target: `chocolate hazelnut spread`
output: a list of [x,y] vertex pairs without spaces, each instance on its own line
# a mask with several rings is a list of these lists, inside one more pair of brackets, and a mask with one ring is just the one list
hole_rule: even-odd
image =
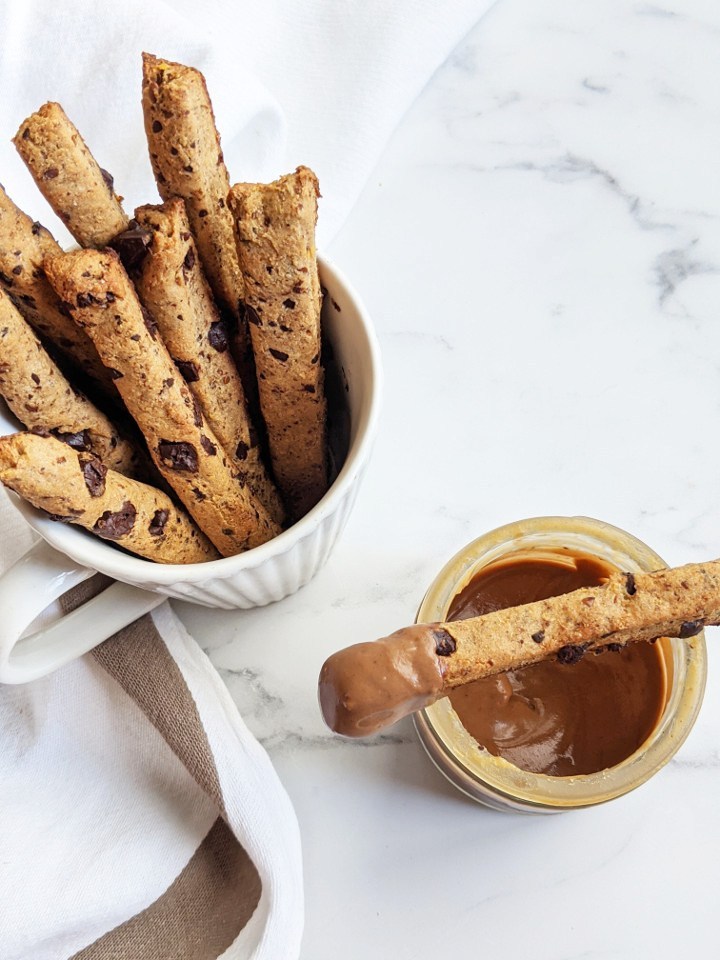
[[[559,777],[593,773],[617,764],[632,754],[647,738],[657,724],[665,705],[667,693],[665,663],[659,646],[643,642],[631,644],[621,650],[588,656],[573,665],[551,660],[476,681],[450,691],[449,698],[463,725],[481,746],[524,770]],[[517,554],[483,568],[453,600],[447,619],[459,620],[601,584],[615,569],[588,555],[540,555]]]

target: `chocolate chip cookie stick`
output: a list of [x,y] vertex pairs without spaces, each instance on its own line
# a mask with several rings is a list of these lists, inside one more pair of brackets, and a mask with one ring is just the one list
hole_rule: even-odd
[[62,249],[56,242],[48,230],[38,222],[34,222],[14,204],[0,185],[0,284],[10,295],[22,314],[40,334],[106,393],[116,399],[117,393],[90,339],[73,321],[47,280],[43,268],[44,257],[61,253]]
[[91,454],[74,451],[56,438],[23,433],[0,438],[0,481],[37,508],[47,511],[55,519],[77,524],[107,540],[113,541],[132,553],[160,563],[194,563],[217,559],[219,554],[184,512],[160,491],[110,470]]
[[235,470],[243,477],[277,523],[283,524],[284,511],[279,495],[264,466],[254,428],[251,424],[241,380],[229,352],[225,327],[220,319],[198,257],[182,199],[174,198],[159,206],[143,206],[135,211],[136,222],[150,232],[148,252],[132,276],[140,298],[158,325],[162,338]]
[[80,134],[58,103],[48,102],[23,122],[13,141],[42,194],[81,246],[102,247],[127,227],[128,220],[114,191],[112,177],[99,167]]
[[5,293],[0,290],[0,392],[17,418],[27,429],[53,433],[75,449],[92,453],[108,467],[129,476],[138,476],[142,471],[142,459],[135,447],[121,435],[108,418],[80,393],[76,392],[50,357],[30,327]]
[[92,338],[105,364],[111,369],[118,390],[145,437],[153,460],[197,523],[223,556],[230,556],[266,541],[280,531],[250,490],[236,478],[217,438],[205,422],[198,405],[176,368],[149,314],[143,309],[115,251],[81,250],[51,258],[45,263],[49,279],[78,322]]
[[227,207],[229,181],[205,79],[198,70],[143,53],[142,106],[151,162],[160,195],[164,201],[176,196],[185,199],[187,213],[206,275],[222,312],[229,316],[236,331],[238,364],[246,394],[253,409],[257,392],[250,341],[243,307],[244,285],[237,258],[232,217]]
[[553,657],[566,664],[576,663],[588,650],[615,649],[629,642],[668,637],[691,638],[705,626],[720,623],[720,560],[649,573],[619,573],[609,578],[605,584],[460,621],[407,627],[377,642],[356,644],[331,656],[322,667],[319,684],[320,705],[327,724],[335,731],[348,736],[366,736],[437,700],[454,687]]
[[326,436],[326,408],[322,368],[320,363],[321,341],[320,319],[321,301],[314,236],[317,213],[318,182],[313,172],[304,166],[271,184],[238,184],[231,189],[230,204],[237,223],[238,257],[245,277],[247,313],[250,323],[262,412],[267,428],[273,469],[282,493],[296,519],[308,511],[323,495],[327,487]]

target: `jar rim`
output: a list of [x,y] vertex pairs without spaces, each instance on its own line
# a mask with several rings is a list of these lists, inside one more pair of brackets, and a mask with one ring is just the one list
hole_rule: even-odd
[[[670,693],[662,717],[646,741],[623,762],[596,773],[564,778],[527,772],[481,748],[461,724],[447,697],[421,710],[415,717],[415,727],[422,744],[439,770],[459,789],[480,802],[503,809],[549,812],[595,805],[626,794],[646,782],[671,759],[688,736],[697,717],[704,694],[707,672],[704,631],[692,638],[663,640],[672,656],[673,677]],[[549,516],[528,518],[492,529],[461,549],[445,564],[428,589],[418,611],[417,622],[435,622],[445,620],[452,599],[482,567],[516,552],[569,549],[599,557],[618,569],[640,572],[668,568],[660,556],[636,537],[611,524],[588,517]]]

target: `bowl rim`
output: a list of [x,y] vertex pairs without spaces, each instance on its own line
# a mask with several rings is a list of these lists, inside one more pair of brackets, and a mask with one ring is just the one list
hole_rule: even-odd
[[62,525],[50,520],[40,511],[11,491],[7,491],[13,504],[37,533],[54,548],[78,563],[118,580],[139,585],[169,586],[177,582],[196,583],[216,578],[226,579],[246,570],[254,569],[269,560],[292,550],[297,543],[311,535],[337,507],[352,486],[367,460],[378,425],[382,391],[382,370],[379,345],[371,319],[357,292],[341,271],[325,257],[317,256],[323,286],[331,287],[330,294],[347,299],[357,314],[360,329],[369,360],[368,399],[360,411],[354,438],[340,472],[321,500],[301,519],[270,541],[236,556],[192,564],[162,564],[143,558],[123,553],[76,527]]

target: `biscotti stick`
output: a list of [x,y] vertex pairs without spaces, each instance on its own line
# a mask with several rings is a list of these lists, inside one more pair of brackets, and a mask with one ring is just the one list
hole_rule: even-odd
[[691,638],[706,626],[720,623],[720,560],[649,573],[619,573],[611,576],[605,584],[459,621],[409,626],[377,642],[356,644],[331,656],[322,667],[319,685],[320,704],[327,724],[345,736],[366,736],[447,694],[454,687],[554,657],[566,665],[579,661],[588,649],[617,649],[626,643],[665,637]]
[[133,277],[140,298],[157,324],[162,338],[235,470],[242,476],[276,522],[282,525],[284,511],[279,495],[263,464],[255,430],[250,421],[241,380],[228,350],[227,339],[196,252],[182,198],[174,198],[159,206],[143,206],[135,211],[136,222],[151,233],[149,246]]
[[198,70],[143,53],[142,106],[151,162],[159,192],[163,200],[176,196],[183,198],[205,272],[222,312],[231,319],[236,339],[236,354],[245,392],[252,410],[255,405],[257,390],[250,342],[244,310],[244,286],[236,252],[233,221],[227,206],[229,180],[205,78]]
[[77,524],[107,540],[113,541],[132,553],[160,563],[185,564],[218,559],[218,553],[182,510],[175,506],[167,496],[154,488],[111,470],[90,454],[75,451],[54,437],[20,433],[0,438],[0,481],[34,506],[47,512],[55,519]]
[[34,222],[14,204],[0,185],[0,284],[10,295],[22,314],[42,336],[105,392],[111,396],[116,396],[115,388],[91,341],[83,331],[78,328],[46,279],[43,265],[44,257],[61,253],[62,249],[53,238],[49,231],[38,222]]
[[13,141],[42,194],[81,246],[102,247],[127,227],[128,220],[114,191],[112,176],[99,167],[80,134],[58,103],[48,102],[23,122]]
[[115,251],[83,250],[51,258],[45,263],[48,277],[63,300],[67,302],[77,322],[90,334],[105,364],[112,369],[117,388],[146,439],[153,460],[200,527],[224,557],[234,555],[266,541],[279,532],[279,527],[271,521],[262,505],[234,474],[217,438],[206,424],[195,400],[175,366],[149,314],[143,310]]
[[141,458],[136,448],[120,434],[110,420],[87,399],[73,388],[47,353],[37,337],[6,294],[0,291],[0,392],[19,421],[29,430],[52,433],[77,450],[92,453],[108,467],[126,475],[135,477],[142,473]]
[[326,409],[321,354],[321,300],[314,236],[317,213],[318,182],[311,170],[301,166],[297,171],[270,184],[238,184],[231,189],[230,202],[237,224],[238,254],[245,279],[247,313],[250,323],[262,413],[267,427],[273,470],[281,491],[295,519],[305,514],[323,495],[327,486],[326,433]]

